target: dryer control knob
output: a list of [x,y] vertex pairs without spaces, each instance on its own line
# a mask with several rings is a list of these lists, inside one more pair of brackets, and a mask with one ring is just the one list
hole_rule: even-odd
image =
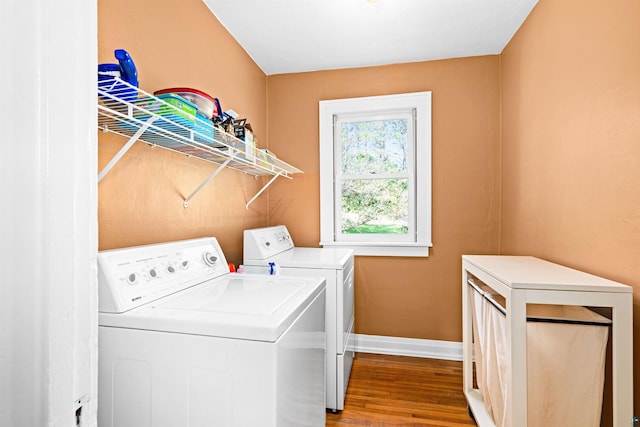
[[127,277],[126,279],[128,284],[131,285],[135,285],[137,282],[138,278],[136,273],[130,273]]
[[203,254],[203,257],[206,264],[210,266],[214,266],[218,259],[212,252],[207,252]]

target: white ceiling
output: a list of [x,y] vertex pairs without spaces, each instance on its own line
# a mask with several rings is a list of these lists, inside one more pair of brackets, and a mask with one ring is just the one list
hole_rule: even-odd
[[500,53],[536,4],[537,0],[274,0],[203,0],[212,12],[267,75],[420,61]]

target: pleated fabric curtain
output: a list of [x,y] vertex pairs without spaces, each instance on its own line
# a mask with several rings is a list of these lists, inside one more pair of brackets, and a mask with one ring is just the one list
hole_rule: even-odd
[[[604,373],[607,343],[609,334],[609,320],[584,307],[555,305],[527,305],[527,399],[528,427],[566,426],[598,427],[600,423],[604,385]],[[504,299],[498,294],[489,295],[474,288],[472,305],[474,352],[476,381],[486,407],[497,427],[516,427],[505,421],[509,398],[506,387],[507,360],[506,317],[504,313]],[[490,297],[494,304],[488,301],[486,296]],[[495,305],[501,305],[502,311]]]

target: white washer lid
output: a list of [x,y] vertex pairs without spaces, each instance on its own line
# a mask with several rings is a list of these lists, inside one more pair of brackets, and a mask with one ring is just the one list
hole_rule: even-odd
[[302,268],[327,269],[343,269],[348,263],[353,256],[353,250],[344,248],[314,248],[296,247],[264,260],[248,259],[243,260],[244,264],[254,266],[265,266],[270,262],[274,262],[281,267]]
[[99,322],[100,326],[106,326],[232,338],[271,342],[275,342],[317,295],[325,289],[325,281],[321,278],[306,278],[243,274],[228,274],[220,278],[209,281],[127,312],[118,314],[100,313]]

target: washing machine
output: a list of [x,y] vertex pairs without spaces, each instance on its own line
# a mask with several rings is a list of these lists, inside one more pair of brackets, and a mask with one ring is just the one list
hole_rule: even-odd
[[318,277],[326,279],[326,326],[327,346],[326,369],[326,407],[334,411],[343,410],[345,397],[351,370],[354,354],[349,345],[354,326],[354,255],[352,249],[332,248],[314,248],[296,247],[286,226],[278,226],[245,230],[243,248],[243,269],[247,271],[267,271],[273,274],[302,277]]
[[245,427],[324,426],[326,417],[325,402],[325,281],[318,277],[305,278],[231,273],[223,253],[216,239],[212,237],[105,251],[99,252],[99,319],[98,420],[100,427],[189,427],[204,426]]

